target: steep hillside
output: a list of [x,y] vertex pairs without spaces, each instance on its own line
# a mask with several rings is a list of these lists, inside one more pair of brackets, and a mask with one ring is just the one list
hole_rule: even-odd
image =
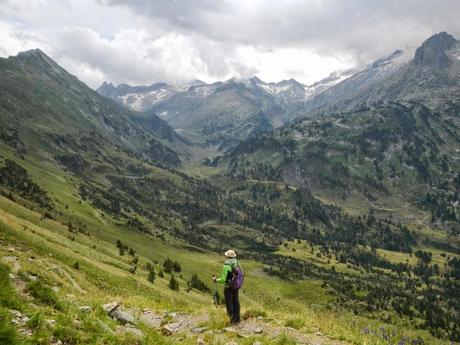
[[[98,159],[92,159],[115,170],[119,168],[114,161],[114,152],[121,156],[142,158],[159,164],[176,165],[180,163],[180,154],[177,148],[183,144],[183,140],[163,121],[153,116],[145,119],[141,114],[131,112],[99,95],[60,67],[40,50],[35,50],[21,53],[17,56],[0,60],[0,98],[1,130],[0,137],[3,142],[15,148],[22,153],[28,150],[34,151],[43,150],[49,155],[65,162],[78,160],[78,165],[84,165],[84,157],[73,157],[83,153]],[[88,168],[98,170],[97,165]]]

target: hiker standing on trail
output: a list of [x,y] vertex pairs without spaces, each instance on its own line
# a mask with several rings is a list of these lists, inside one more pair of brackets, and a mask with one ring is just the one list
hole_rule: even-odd
[[243,286],[244,276],[242,269],[236,258],[237,254],[234,250],[227,250],[224,255],[226,259],[223,268],[222,273],[220,277],[213,276],[214,281],[225,285],[224,293],[226,305],[227,313],[230,319],[231,324],[238,324],[240,321],[239,289]]

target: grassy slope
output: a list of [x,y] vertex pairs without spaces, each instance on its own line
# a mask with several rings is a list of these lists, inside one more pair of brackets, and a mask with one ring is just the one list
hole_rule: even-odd
[[[80,202],[72,176],[45,164],[40,164],[32,158],[19,162],[27,168],[33,180],[46,189],[55,201],[57,209],[69,217],[87,224],[88,235],[70,233],[65,225],[53,220],[40,220],[41,215],[5,198],[0,197],[0,232],[2,244],[0,256],[13,255],[7,252],[9,246],[15,249],[14,255],[18,256],[23,270],[38,274],[48,285],[59,287],[58,298],[66,307],[65,311],[56,315],[52,308],[32,305],[27,299],[23,300],[24,312],[31,316],[38,312],[49,318],[56,318],[59,327],[69,327],[73,323],[68,317],[75,312],[85,325],[70,335],[78,343],[97,343],[96,338],[106,338],[108,343],[124,342],[123,338],[116,340],[99,327],[94,326],[96,320],[102,320],[112,328],[116,325],[104,315],[99,305],[118,299],[128,306],[148,307],[155,311],[168,310],[178,310],[200,314],[208,314],[212,316],[208,326],[212,328],[222,328],[224,324],[224,310],[213,308],[211,296],[193,291],[189,293],[185,292],[186,279],[196,272],[206,283],[211,274],[219,271],[222,258],[212,253],[193,251],[183,244],[168,238],[164,241],[114,225],[115,221],[94,209],[86,202]],[[247,276],[247,283],[242,298],[243,312],[262,310],[271,318],[280,320],[281,324],[294,325],[308,332],[320,331],[335,338],[361,344],[384,344],[380,337],[361,332],[365,327],[377,329],[382,323],[340,311],[334,312],[327,307],[332,297],[315,281],[288,282],[264,275],[262,263],[243,261]],[[158,278],[153,285],[146,280],[147,274],[143,265],[150,260],[163,261],[168,256],[180,262],[183,268],[183,277],[180,281],[181,291],[173,292],[167,288],[168,274],[164,279]],[[140,257],[139,269],[135,276],[128,272],[130,265],[128,255],[120,257],[114,242],[118,239],[132,246]],[[425,332],[416,332],[410,329],[410,324],[395,326],[398,336],[420,334],[431,343],[443,343],[434,340]],[[157,343],[170,341],[148,329],[147,343]],[[94,312],[89,315],[83,315],[76,310],[78,306],[88,304],[94,306]],[[37,336],[56,332],[43,325],[36,333]],[[13,158],[13,153],[6,148],[2,151],[5,157]],[[93,339],[84,338],[89,329],[94,333]],[[71,267],[76,262],[80,262],[80,269],[76,270]],[[268,338],[263,343],[272,343]],[[189,343],[195,343],[196,339],[191,339]],[[32,255],[35,259],[29,260]]]

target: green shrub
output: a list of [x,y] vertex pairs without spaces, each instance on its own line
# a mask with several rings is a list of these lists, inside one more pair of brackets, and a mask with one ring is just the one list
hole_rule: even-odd
[[179,284],[177,280],[175,279],[174,275],[171,275],[171,277],[169,283],[169,287],[171,290],[178,291],[179,289]]
[[209,292],[211,291],[209,287],[202,281],[199,279],[197,274],[196,273],[192,275],[190,282],[190,287],[193,288],[194,288],[203,292]]
[[154,270],[151,270],[149,273],[148,277],[148,281],[152,283],[154,283],[154,282],[156,278],[156,274]]

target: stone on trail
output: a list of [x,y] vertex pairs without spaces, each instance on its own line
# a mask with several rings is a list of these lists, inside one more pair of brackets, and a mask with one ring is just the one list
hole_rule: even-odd
[[191,332],[196,333],[202,333],[206,331],[208,329],[205,327],[197,327],[191,330],[193,331]]
[[80,306],[79,309],[81,312],[87,313],[90,313],[92,310],[91,306],[83,305],[85,306]]
[[145,335],[144,335],[143,331],[137,328],[133,327],[125,326],[120,326],[122,327],[117,327],[117,333],[125,334],[128,333],[133,335],[136,337],[140,338],[144,338]]
[[56,322],[56,320],[52,319],[45,319],[45,322],[48,326],[53,327],[55,326]]
[[171,335],[178,331],[181,328],[179,327],[183,324],[180,322],[173,322],[175,323],[170,323],[163,326],[162,329],[161,328],[163,334],[167,335]]
[[263,333],[263,329],[264,328],[258,327],[253,330],[253,331],[255,334],[259,334]]
[[31,281],[36,281],[38,280],[38,276],[31,274],[27,272],[26,272],[22,275],[24,276],[26,280]]
[[17,273],[21,268],[21,266],[19,262],[19,258],[15,256],[5,256],[3,257],[2,258],[2,262],[5,264],[10,264],[12,267],[13,272]]
[[146,308],[145,307],[139,317],[139,321],[143,322],[146,325],[152,328],[160,328],[163,317],[159,315],[153,313],[153,312]]
[[248,338],[251,336],[250,332],[246,329],[230,327],[226,327],[225,329],[224,327],[224,331],[235,334],[239,337],[244,338]]

